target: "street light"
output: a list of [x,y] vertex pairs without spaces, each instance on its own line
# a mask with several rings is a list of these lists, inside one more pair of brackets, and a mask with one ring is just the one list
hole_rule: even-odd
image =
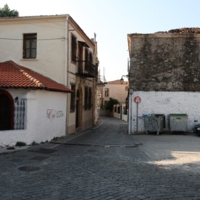
[[123,84],[124,82],[123,76],[124,77],[128,78],[130,76],[126,75],[122,75],[121,80],[120,78],[120,83]]

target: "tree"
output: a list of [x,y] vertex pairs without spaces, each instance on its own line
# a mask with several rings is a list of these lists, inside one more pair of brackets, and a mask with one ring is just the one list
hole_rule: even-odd
[[5,4],[3,8],[0,8],[0,17],[12,17],[19,16],[19,12],[16,10],[10,10],[9,6],[6,4]]
[[117,99],[111,98],[109,100],[105,105],[105,109],[108,110],[112,111],[113,109],[113,105],[118,104],[119,104],[119,101]]

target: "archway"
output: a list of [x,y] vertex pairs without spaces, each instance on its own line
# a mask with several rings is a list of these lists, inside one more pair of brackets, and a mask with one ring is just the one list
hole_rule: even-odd
[[14,125],[14,102],[12,97],[8,92],[4,90],[0,90],[0,130],[12,130]]

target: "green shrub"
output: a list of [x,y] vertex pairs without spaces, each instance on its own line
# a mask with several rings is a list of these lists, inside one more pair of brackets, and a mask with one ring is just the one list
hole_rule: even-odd
[[109,100],[105,105],[105,109],[108,110],[112,111],[113,109],[113,105],[118,104],[119,104],[119,101],[117,99],[111,98]]
[[34,141],[32,142],[32,146],[37,145],[38,145],[38,143]]
[[15,146],[26,146],[26,143],[24,142],[19,141],[17,142],[16,142]]

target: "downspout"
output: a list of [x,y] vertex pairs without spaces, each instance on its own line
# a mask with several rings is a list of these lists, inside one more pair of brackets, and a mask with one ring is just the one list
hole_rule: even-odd
[[[69,64],[69,23],[68,21],[69,15],[67,15],[66,20],[67,24],[64,26],[66,26],[65,31],[65,36],[66,40],[65,47],[65,56],[64,54],[65,60],[65,86],[69,87],[68,86],[68,80],[69,76],[68,78]],[[69,110],[69,106],[68,101],[69,93],[67,93],[67,97],[66,106],[67,104],[66,113],[66,128],[65,132],[67,136],[68,133],[68,124]]]
[[69,87],[68,86],[68,81],[67,83],[68,78],[69,64],[69,21],[68,23],[69,14],[66,19],[67,23],[66,29],[64,30],[66,30],[65,33],[67,45],[65,45],[65,47],[67,50],[65,52],[65,56],[67,53],[67,60],[65,64],[66,69],[65,70],[66,73],[65,74],[66,78],[65,76],[65,86]]

